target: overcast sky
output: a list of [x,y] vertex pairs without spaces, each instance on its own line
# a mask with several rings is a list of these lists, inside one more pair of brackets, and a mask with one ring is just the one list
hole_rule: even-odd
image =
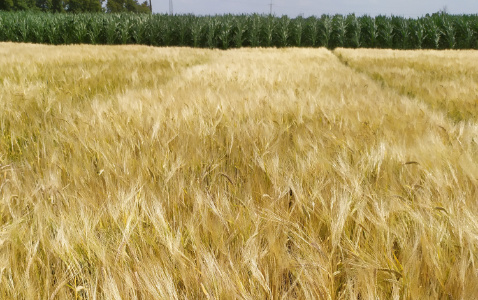
[[[435,0],[346,0],[325,1],[321,0],[317,1],[309,0],[272,0],[273,5],[272,9],[274,14],[279,16],[284,14],[294,17],[301,14],[305,16],[327,14],[343,14],[354,13],[357,15],[378,15],[378,14],[414,17],[422,16],[428,13],[434,13],[446,7],[447,12],[454,14],[478,14],[478,0],[457,0],[453,1]],[[173,0],[173,9],[175,14],[192,13],[198,15],[209,15],[230,13],[234,14],[249,13],[269,13],[271,0]],[[152,0],[153,11],[156,13],[167,13],[169,10],[169,0]]]

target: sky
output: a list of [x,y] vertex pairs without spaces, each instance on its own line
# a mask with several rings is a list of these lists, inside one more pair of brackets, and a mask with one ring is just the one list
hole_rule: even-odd
[[[299,15],[306,17],[313,15],[319,16],[323,14],[345,14],[354,13],[357,15],[368,15],[375,16],[380,14],[385,15],[392,15],[410,17],[418,17],[437,12],[446,9],[447,12],[453,14],[478,14],[478,0],[454,0],[456,1],[430,0],[342,0],[327,1],[321,0],[317,1],[309,0],[272,0],[272,8],[273,14],[280,16],[287,15],[291,17],[295,17]],[[234,14],[251,13],[268,14],[270,11],[270,0],[173,0],[173,13],[178,14],[190,13],[198,15],[204,15],[225,14],[230,13]],[[152,0],[153,11],[156,13],[169,13],[169,0]]]

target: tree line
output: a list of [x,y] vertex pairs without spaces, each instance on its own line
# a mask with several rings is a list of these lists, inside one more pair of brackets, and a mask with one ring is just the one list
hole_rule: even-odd
[[150,13],[151,9],[147,1],[140,3],[136,0],[0,0],[0,10],[9,11],[19,11],[28,10],[50,12],[69,12],[73,13],[96,12],[105,12],[116,13],[127,12]]

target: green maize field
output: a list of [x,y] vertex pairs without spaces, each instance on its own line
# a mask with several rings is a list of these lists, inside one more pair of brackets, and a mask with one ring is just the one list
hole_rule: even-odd
[[24,12],[0,12],[0,41],[54,44],[135,44],[157,46],[183,46],[205,48],[275,47],[380,48],[403,49],[478,49],[478,15],[453,15],[438,13],[418,18],[407,18],[395,16],[385,16],[327,15],[306,18],[300,17],[294,18],[255,14],[247,15],[223,15],[211,16],[148,14],[133,14],[129,13],[117,14],[92,13],[74,14],[56,14],[22,11]]

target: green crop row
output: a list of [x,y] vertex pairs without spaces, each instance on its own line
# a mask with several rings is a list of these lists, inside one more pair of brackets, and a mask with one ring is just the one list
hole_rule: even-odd
[[31,12],[0,12],[0,41],[26,42],[56,44],[140,44],[158,46],[185,46],[224,49],[242,47],[322,47],[333,48],[337,47],[360,48],[427,49],[478,49],[478,15],[451,15],[439,13],[415,19],[411,18],[380,16],[375,17],[348,15],[323,15],[319,17],[298,18],[280,17],[268,15],[226,15],[210,16],[147,14],[113,14],[95,13],[73,14],[58,14]]

